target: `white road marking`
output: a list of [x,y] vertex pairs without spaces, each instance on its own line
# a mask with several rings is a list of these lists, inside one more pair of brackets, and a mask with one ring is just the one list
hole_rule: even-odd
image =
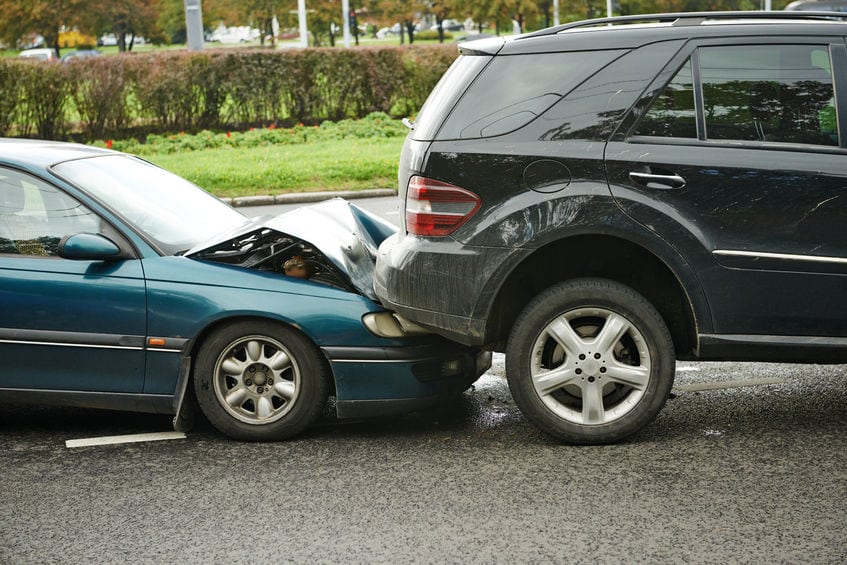
[[87,438],[71,440],[66,440],[66,447],[69,448],[106,445],[166,440],[181,439],[187,438],[184,432],[170,432],[148,433],[117,436],[108,436],[92,438]]
[[677,367],[676,370],[678,372],[698,371],[701,369],[698,367]]
[[746,387],[785,383],[789,380],[777,378],[760,378],[758,379],[751,379],[735,381],[727,381],[704,383],[697,383],[685,385],[674,386],[672,390],[683,392],[694,392]]

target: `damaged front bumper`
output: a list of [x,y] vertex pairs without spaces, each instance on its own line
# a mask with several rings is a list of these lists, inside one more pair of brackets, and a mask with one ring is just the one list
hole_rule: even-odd
[[322,351],[330,362],[336,383],[336,410],[339,418],[353,418],[389,415],[417,410],[457,397],[471,386],[491,365],[492,353],[487,350],[471,349],[434,336],[423,344],[401,347],[323,347]]

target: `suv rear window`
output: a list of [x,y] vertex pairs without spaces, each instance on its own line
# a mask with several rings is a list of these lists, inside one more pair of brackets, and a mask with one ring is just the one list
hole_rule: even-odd
[[[482,138],[505,134],[524,126],[552,106],[570,91],[621,54],[620,50],[536,54],[531,56],[500,56],[493,59],[482,71],[464,93],[437,135],[437,140]],[[424,139],[424,132],[418,131],[415,138]]]
[[413,138],[419,140],[430,140],[434,138],[438,129],[445,117],[469,84],[479,73],[482,68],[491,60],[491,56],[470,55],[459,57],[450,67],[436,85],[418,114],[413,131]]

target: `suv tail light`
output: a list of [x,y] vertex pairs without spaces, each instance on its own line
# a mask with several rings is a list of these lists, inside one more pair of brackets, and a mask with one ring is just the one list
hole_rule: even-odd
[[413,176],[409,182],[406,200],[406,225],[409,233],[422,236],[439,237],[446,236],[452,233],[468,220],[479,209],[481,202],[480,197],[469,191],[453,185],[419,176]]

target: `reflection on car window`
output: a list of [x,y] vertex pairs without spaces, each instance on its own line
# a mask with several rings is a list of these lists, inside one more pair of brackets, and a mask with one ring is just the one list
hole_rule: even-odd
[[689,59],[653,103],[642,119],[635,131],[635,135],[690,138],[696,138],[696,115],[691,63]]
[[707,139],[774,141],[826,145],[838,145],[838,139],[834,116],[834,97],[828,52],[826,46],[794,45],[766,45],[735,47],[709,47],[700,49],[700,62],[703,85]]
[[53,187],[35,178],[16,171],[0,169],[0,253],[36,256],[53,256],[58,254],[58,242],[66,235],[83,232],[94,233],[98,232],[99,220],[93,213],[73,198]]
[[186,180],[142,160],[126,155],[107,155],[64,162],[54,166],[53,171],[86,191],[121,217],[166,254],[171,254],[186,250],[211,237],[234,229],[249,221],[245,216]]
[[[438,135],[438,139],[466,139],[490,137],[507,133],[525,125],[556,103],[559,99],[618,56],[620,51],[609,51],[537,54],[531,57],[515,56],[496,57],[482,72],[464,94]],[[507,81],[503,80],[504,75],[511,78]]]
[[[838,137],[831,67],[827,46],[810,45],[736,46],[706,47],[699,49],[699,57],[706,139],[793,143],[838,146]],[[696,138],[696,124],[691,61],[688,61],[655,100],[634,131],[634,135],[689,138]]]
[[415,122],[414,133],[416,139],[425,140],[432,139],[446,116],[466,87],[477,75],[482,68],[490,61],[491,57],[476,55],[472,56],[461,56],[456,60],[438,82],[421,109]]

